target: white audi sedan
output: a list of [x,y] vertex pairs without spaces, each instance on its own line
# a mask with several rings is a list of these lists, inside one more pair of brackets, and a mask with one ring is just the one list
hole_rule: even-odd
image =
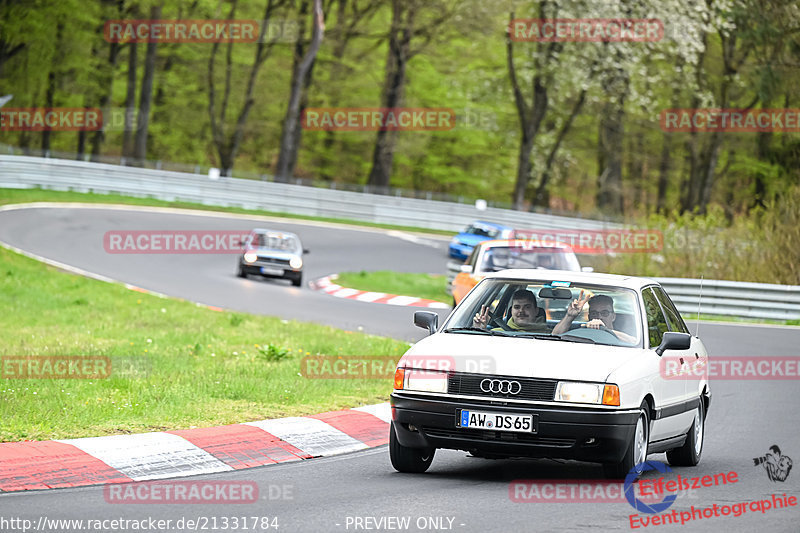
[[488,275],[465,298],[439,328],[437,314],[421,311],[414,314],[414,323],[432,333],[409,349],[397,365],[391,397],[392,419],[389,448],[392,465],[400,472],[424,472],[431,464],[436,448],[465,450],[476,456],[497,458],[518,456],[560,458],[602,463],[608,478],[623,478],[631,472],[639,475],[649,453],[666,452],[671,465],[695,466],[699,462],[703,446],[704,424],[711,398],[708,379],[700,369],[707,368],[707,352],[700,339],[692,336],[670,298],[658,283],[649,279],[604,274],[549,270],[508,270]]

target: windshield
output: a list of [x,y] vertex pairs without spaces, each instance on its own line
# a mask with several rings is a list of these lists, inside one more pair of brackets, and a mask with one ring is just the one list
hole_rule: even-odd
[[445,325],[444,331],[448,333],[528,337],[551,340],[621,346],[640,347],[642,339],[636,292],[625,288],[553,280],[527,281],[515,279],[486,279],[479,284],[456,309]]
[[498,236],[501,231],[497,228],[480,224],[473,224],[467,227],[464,231],[464,233],[472,234],[484,237],[494,238]]
[[251,242],[251,246],[289,252],[296,252],[299,247],[298,239],[292,235],[277,233],[255,233]]
[[480,272],[494,272],[507,269],[518,268],[540,268],[576,271],[580,270],[580,266],[574,254],[570,251],[562,248],[548,247],[508,246],[494,246],[484,251],[479,268]]

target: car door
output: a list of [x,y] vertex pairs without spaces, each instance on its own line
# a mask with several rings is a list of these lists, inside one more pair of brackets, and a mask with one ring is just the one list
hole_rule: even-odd
[[452,288],[452,292],[454,300],[454,304],[458,304],[476,284],[478,280],[476,280],[473,274],[476,267],[479,255],[481,255],[483,247],[479,245],[474,248],[464,264],[470,267],[469,272],[459,271],[453,280]]
[[667,351],[660,357],[655,350],[661,343],[664,332],[669,331],[669,326],[664,312],[652,287],[648,287],[642,290],[642,295],[646,318],[646,327],[645,338],[649,348],[648,356],[654,358],[654,364],[658,369],[654,384],[655,398],[655,413],[651,430],[650,441],[657,441],[677,435],[686,429],[684,420],[686,416],[684,405],[686,394],[686,381],[681,374],[684,369],[674,369],[669,367],[665,373],[661,372],[661,358],[668,355],[673,356],[680,355],[680,351]]
[[[685,351],[671,351],[669,356],[683,358],[683,371],[688,372],[690,376],[698,376],[699,379],[683,379],[686,384],[685,396],[687,401],[699,397],[705,383],[699,377],[703,375],[708,363],[706,350],[699,338],[692,337],[691,347]],[[662,306],[670,331],[691,334],[676,307],[662,287],[655,286],[653,290]]]

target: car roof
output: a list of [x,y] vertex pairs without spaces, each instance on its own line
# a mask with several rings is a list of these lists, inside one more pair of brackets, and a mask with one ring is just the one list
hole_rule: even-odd
[[649,285],[658,285],[658,281],[648,278],[601,273],[594,273],[557,270],[529,269],[508,269],[486,275],[485,279],[515,279],[523,281],[566,281],[580,283],[603,285],[627,288],[638,290]]
[[499,239],[484,241],[477,245],[483,248],[508,247],[525,247],[527,246],[531,247],[554,248],[562,249],[566,251],[572,251],[572,248],[566,243],[555,241],[547,241],[523,239]]
[[477,220],[473,222],[469,225],[472,226],[478,224],[493,227],[499,229],[514,229],[510,226],[504,225],[502,224],[489,222],[480,220]]
[[264,234],[281,234],[285,236],[292,237],[299,239],[299,237],[294,233],[282,230],[276,230],[260,228],[256,228],[252,230],[251,229],[251,233]]

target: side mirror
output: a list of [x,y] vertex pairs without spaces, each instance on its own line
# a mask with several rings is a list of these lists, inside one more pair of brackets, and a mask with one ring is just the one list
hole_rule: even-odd
[[424,329],[428,329],[429,333],[433,335],[438,327],[438,316],[436,313],[428,311],[418,311],[414,313],[414,325]]
[[468,264],[464,264],[459,267],[460,272],[467,273],[471,273],[472,271],[472,266]]
[[691,335],[687,333],[675,332],[665,332],[663,336],[661,344],[656,349],[656,353],[660,356],[667,350],[685,350],[690,348],[691,344]]
[[303,248],[302,253],[304,254],[308,254],[310,252],[309,249]]

